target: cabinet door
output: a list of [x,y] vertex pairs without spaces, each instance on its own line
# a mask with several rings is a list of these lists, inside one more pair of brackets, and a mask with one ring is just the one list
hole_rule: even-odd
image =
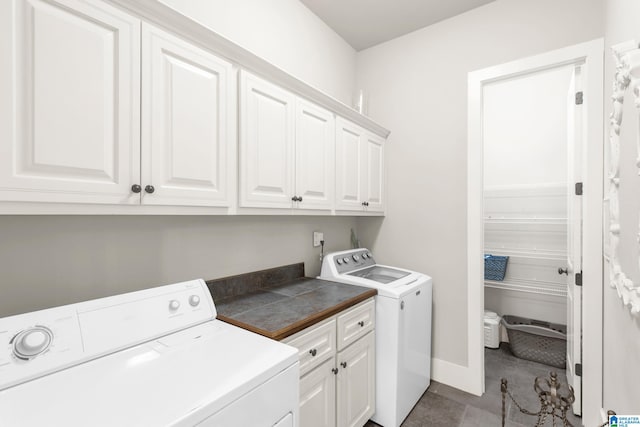
[[367,203],[366,210],[380,212],[384,211],[384,190],[385,180],[384,157],[384,139],[376,135],[367,133],[365,140],[365,151],[364,158],[366,162],[364,187],[364,199]]
[[294,95],[245,71],[240,73],[240,207],[291,208],[294,204],[294,177],[295,99]]
[[338,354],[338,367],[339,371],[337,389],[337,427],[362,427],[375,411],[375,351],[374,332],[372,331]]
[[298,97],[296,107],[296,146],[295,150],[296,166],[296,180],[295,191],[297,196],[303,199],[298,204],[298,208],[321,209],[332,209],[334,204],[335,160],[335,133],[334,118],[332,113]]
[[336,123],[336,208],[348,210],[363,210],[363,195],[364,169],[365,163],[363,159],[364,151],[362,147],[364,144],[364,130],[358,126],[350,122],[338,117]]
[[137,204],[141,198],[130,191],[131,185],[139,181],[139,108],[140,24],[138,20],[104,3],[72,0],[8,0],[0,2],[0,58],[0,139],[0,200],[22,201]]
[[152,194],[143,189],[142,204],[159,205],[228,206],[230,196],[228,168],[232,169],[233,159],[227,156],[232,137],[234,82],[232,65],[208,52],[150,25],[143,24],[142,33],[142,187],[149,185],[154,187]]
[[332,357],[324,363],[300,379],[300,426],[309,427],[334,427],[336,422],[336,376],[332,370],[335,366],[336,358]]

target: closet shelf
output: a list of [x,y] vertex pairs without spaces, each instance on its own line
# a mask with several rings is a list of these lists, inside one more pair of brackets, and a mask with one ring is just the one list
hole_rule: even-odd
[[562,297],[566,297],[567,293],[566,286],[564,285],[553,284],[549,282],[535,281],[529,281],[519,280],[504,281],[498,281],[484,280],[485,287],[497,289],[501,289],[522,292],[542,295],[546,295]]
[[554,261],[562,262],[566,260],[567,256],[565,251],[542,250],[530,249],[527,250],[523,249],[501,248],[490,247],[486,247],[484,251],[488,254],[532,259]]
[[559,225],[567,225],[567,219],[558,217],[509,217],[485,216],[484,219],[485,223],[494,224],[536,224]]

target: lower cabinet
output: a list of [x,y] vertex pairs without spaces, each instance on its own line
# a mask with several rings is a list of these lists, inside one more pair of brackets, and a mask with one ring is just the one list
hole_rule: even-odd
[[[329,319],[308,328],[284,340],[285,343],[298,348],[301,368],[300,391],[300,427],[363,427],[375,411],[375,337],[374,332],[375,311],[374,300],[370,299]],[[350,340],[339,340],[348,333]]]

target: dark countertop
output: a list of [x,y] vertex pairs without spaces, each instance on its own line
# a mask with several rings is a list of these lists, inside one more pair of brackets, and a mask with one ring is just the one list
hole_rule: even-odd
[[[304,270],[297,265],[281,267],[288,270],[283,274],[282,270],[275,269],[207,282],[215,302],[219,319],[276,340],[281,340],[318,322],[332,316],[377,294],[375,289],[351,285],[347,285],[325,280],[303,277],[293,277]],[[280,283],[273,283],[273,280],[264,280],[256,282],[256,274],[260,277],[275,277]],[[237,284],[241,281],[245,286],[233,286],[234,290],[230,292],[229,283]],[[238,288],[242,288],[242,292],[238,293]],[[245,280],[237,280],[243,276]],[[253,281],[254,285],[246,285]]]

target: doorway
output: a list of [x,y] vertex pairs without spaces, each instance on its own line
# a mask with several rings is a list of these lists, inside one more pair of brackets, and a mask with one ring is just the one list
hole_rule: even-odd
[[[588,408],[601,407],[601,363],[602,214],[602,39],[469,73],[468,216],[469,367],[481,393],[484,392],[484,347],[483,320],[485,299],[498,310],[517,310],[516,315],[554,321],[564,318],[572,338],[567,354],[571,360],[570,381],[576,386],[584,385],[585,424],[596,424],[600,414]],[[484,252],[488,250],[500,250],[511,256],[513,273],[506,282],[490,282],[487,287],[484,280]],[[561,131],[547,135],[556,145],[539,142],[546,137],[535,124],[538,117],[560,123]],[[572,101],[556,111],[543,106],[546,94]],[[579,378],[575,372],[576,364],[584,364],[588,358],[590,369]],[[582,282],[591,286],[577,288],[574,275],[582,272]],[[582,182],[583,194],[577,198],[574,187],[577,182]],[[566,277],[559,280],[558,268],[572,270]],[[558,145],[559,138],[576,144]],[[588,311],[591,315],[582,319],[581,313]],[[582,242],[574,243],[575,237],[582,237]],[[483,232],[488,223],[487,241]],[[497,116],[495,123],[486,121]],[[518,148],[529,147],[518,154]],[[580,404],[574,410],[580,414]],[[539,92],[546,85],[545,93]]]

